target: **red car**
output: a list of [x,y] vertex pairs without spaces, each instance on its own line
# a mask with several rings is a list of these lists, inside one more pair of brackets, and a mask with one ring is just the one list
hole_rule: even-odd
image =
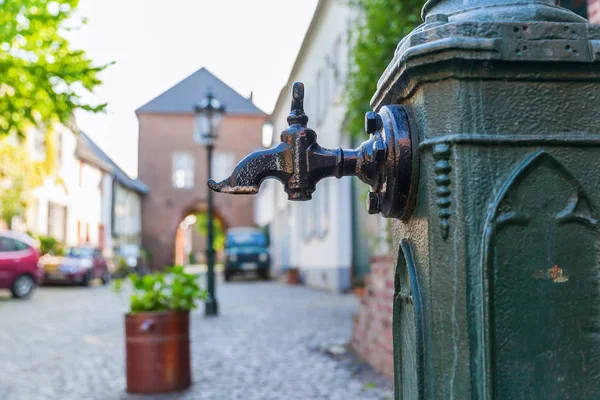
[[85,286],[89,285],[92,280],[98,278],[105,284],[109,282],[111,276],[106,259],[104,258],[100,249],[93,247],[84,245],[66,249],[64,256],[52,256],[46,255],[40,259],[40,264],[43,268],[44,272],[44,282],[53,283],[61,283],[80,284]]
[[43,276],[43,272],[38,266],[38,262],[40,254],[35,242],[31,237],[25,234],[9,231],[0,231],[0,289],[10,289],[14,298],[23,298],[29,296],[40,282]]

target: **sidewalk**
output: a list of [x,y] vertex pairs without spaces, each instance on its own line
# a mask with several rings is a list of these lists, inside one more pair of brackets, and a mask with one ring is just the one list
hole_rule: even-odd
[[286,286],[273,282],[235,281],[217,285],[221,314],[218,318],[205,318],[201,309],[192,313],[192,367],[195,385],[184,393],[156,396],[136,396],[125,393],[123,319],[120,299],[108,288],[42,288],[30,301],[22,302],[0,299],[0,317],[4,327],[0,334],[0,358],[11,362],[0,364],[0,397],[4,400],[195,400],[203,399],[288,400],[329,399],[333,400],[392,399],[391,385],[368,367],[357,362],[343,347],[350,339],[353,315],[359,303],[354,296],[326,293],[299,286]]

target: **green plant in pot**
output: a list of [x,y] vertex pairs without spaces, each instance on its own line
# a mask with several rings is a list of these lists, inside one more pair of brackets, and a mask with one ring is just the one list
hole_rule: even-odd
[[132,393],[151,394],[185,390],[191,385],[189,321],[189,311],[196,308],[199,301],[206,301],[208,295],[206,291],[200,288],[197,275],[187,274],[182,266],[167,267],[164,272],[156,272],[142,276],[134,274],[128,276],[126,280],[115,280],[115,289],[123,293],[126,289],[125,281],[130,283],[129,310],[125,316],[127,390]]

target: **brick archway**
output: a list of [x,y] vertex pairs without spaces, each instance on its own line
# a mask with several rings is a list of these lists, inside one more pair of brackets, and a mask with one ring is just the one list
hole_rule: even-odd
[[[188,201],[187,202],[181,198],[168,200],[166,206],[161,207],[153,202],[151,198],[147,198],[144,202],[144,217],[142,233],[143,246],[151,253],[152,257],[151,267],[154,269],[160,269],[168,265],[172,265],[175,259],[175,247],[178,228],[185,217],[191,214],[206,213],[207,209],[207,204],[204,198]],[[221,204],[215,204],[215,218],[220,221],[223,228],[225,230],[232,226],[231,216],[232,202],[222,201]],[[229,214],[229,218],[225,217]]]
[[[178,228],[176,233],[174,253],[174,263],[178,265],[187,265],[190,253],[194,254],[194,263],[206,263],[207,236],[199,232],[196,226],[192,226],[190,230]],[[182,221],[190,215],[207,214],[207,203],[200,201],[193,204],[185,211],[182,214]],[[214,210],[215,228],[219,225],[225,231],[229,228],[228,223],[219,210]],[[220,253],[217,247],[217,260],[218,262]],[[185,233],[188,232],[189,236]]]

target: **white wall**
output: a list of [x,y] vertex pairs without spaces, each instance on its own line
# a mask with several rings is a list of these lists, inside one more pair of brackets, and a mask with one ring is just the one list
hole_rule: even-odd
[[[77,188],[78,176],[78,161],[75,157],[76,137],[70,130],[62,126],[58,126],[55,134],[61,136],[57,140],[61,147],[60,155],[57,159],[59,181],[54,178],[45,179],[44,184],[33,191],[34,200],[27,211],[27,228],[37,234],[48,235],[48,206],[50,202],[67,207],[66,237],[65,242],[69,245],[77,245],[77,220],[73,210],[75,204],[72,195]],[[34,142],[37,132],[31,131],[27,138],[27,145],[33,160],[42,161],[46,155],[36,150]]]
[[[311,202],[289,202],[281,184],[276,181],[264,182],[257,204],[257,223],[261,225],[271,224],[271,238],[275,276],[278,268],[299,267],[306,283],[312,286],[335,290],[349,289],[351,272],[352,252],[352,218],[350,178],[328,178],[318,183]],[[354,14],[345,3],[329,0],[325,4],[296,62],[289,82],[302,81],[305,85],[305,110],[310,120],[308,125],[317,132],[319,142],[323,147],[335,148],[339,146],[347,147],[348,143],[342,132],[345,113],[342,96],[347,70],[347,46],[348,30]],[[274,127],[274,144],[279,143],[278,134],[288,126],[286,119],[289,113],[291,86],[282,91],[284,97],[272,116]]]
[[[33,201],[26,213],[27,229],[37,234],[48,235],[48,207],[49,203],[65,206],[67,211],[65,244],[70,245],[77,245],[80,241],[78,234],[78,222],[89,225],[89,235],[90,243],[96,245],[100,244],[98,228],[101,223],[102,201],[102,172],[94,166],[85,165],[81,171],[80,161],[74,156],[77,143],[77,137],[66,127],[58,125],[56,134],[61,137],[56,139],[61,149],[57,159],[58,165],[58,179],[54,177],[45,179],[43,185],[33,190]],[[33,160],[42,161],[45,155],[35,150],[35,139],[36,131],[31,131],[27,138],[27,145]]]
[[112,211],[113,189],[113,175],[105,173],[102,179],[102,187],[101,210],[101,221],[104,226],[104,245],[106,249],[113,249],[112,228]]
[[141,244],[141,199],[139,194],[125,187],[119,183],[114,184],[114,213],[115,213],[113,229],[116,235],[115,240],[115,245],[126,244]]
[[100,244],[99,228],[102,223],[101,212],[102,214],[102,182],[103,172],[99,169],[91,165],[83,163],[81,185],[78,184],[76,189],[73,193],[73,213],[77,221],[81,227],[82,234],[79,240],[81,242],[86,240],[83,234],[84,227],[87,226],[89,237],[89,243],[95,245]]

